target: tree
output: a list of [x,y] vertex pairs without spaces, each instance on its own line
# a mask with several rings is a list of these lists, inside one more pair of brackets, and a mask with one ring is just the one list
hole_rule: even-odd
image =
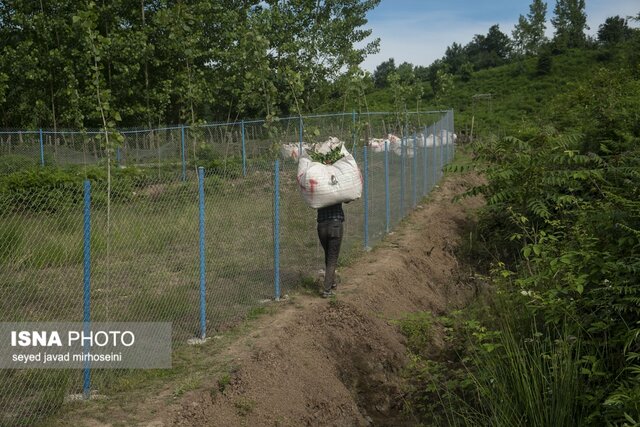
[[551,21],[555,29],[554,42],[560,47],[575,48],[584,46],[586,42],[586,37],[584,31],[589,28],[586,23],[585,0],[558,0],[554,9],[554,15]]
[[[317,89],[330,80],[335,80],[345,69],[361,63],[366,55],[377,51],[380,40],[376,39],[358,48],[354,47],[371,35],[371,30],[360,29],[367,23],[366,13],[378,5],[381,0],[270,0],[266,2],[252,0],[257,6],[250,10],[259,12],[264,28],[263,33],[270,43],[266,52],[273,81],[277,91],[275,95],[279,98],[277,105],[278,109],[286,114],[297,98],[309,106],[318,95]],[[299,93],[293,93],[292,80],[288,77],[297,76]],[[268,7],[263,7],[262,3],[267,3]],[[236,1],[228,0],[233,5]]]
[[473,39],[465,48],[469,61],[473,64],[476,69],[481,69],[493,67],[503,64],[510,56],[512,51],[511,42],[508,36],[500,31],[498,24],[491,26],[486,36],[482,35],[475,35]]
[[415,66],[414,69],[414,73],[415,77],[418,82],[425,82],[429,81],[429,67],[423,66]]
[[604,44],[611,45],[619,43],[624,41],[631,37],[632,32],[627,23],[627,20],[619,16],[609,17],[599,26],[598,35],[598,41]]
[[466,51],[463,46],[459,44],[454,42],[451,46],[447,47],[445,52],[444,63],[448,66],[449,70],[452,74],[458,75],[460,72],[463,65],[468,62],[468,56]]
[[373,74],[374,83],[377,88],[383,88],[389,86],[388,78],[390,74],[396,72],[396,68],[394,58],[390,58],[377,66]]
[[354,66],[349,69],[347,73],[339,77],[337,81],[331,87],[333,91],[332,96],[335,99],[343,98],[343,111],[356,110],[354,111],[365,112],[369,110],[367,102],[366,93],[372,89],[373,85],[373,81],[371,73],[358,67]]
[[[381,0],[187,0],[116,0],[104,1],[70,0],[47,1],[13,0],[0,3],[0,126],[25,128],[50,127],[91,128],[103,125],[92,101],[96,94],[94,82],[99,80],[103,100],[107,100],[110,109],[120,114],[123,126],[156,125],[160,123],[198,123],[204,120],[227,120],[239,116],[273,116],[312,109],[331,93],[327,88],[342,75],[362,62],[365,56],[377,50],[378,40],[366,42],[372,31],[366,28],[366,14]],[[99,55],[89,55],[88,29],[71,21],[74,16],[86,16],[91,23],[91,36]],[[94,74],[95,56],[99,56],[99,70]]]
[[461,66],[459,71],[459,75],[462,81],[466,82],[470,80],[472,76],[473,72],[473,66],[470,62],[466,62]]
[[398,66],[396,71],[399,77],[401,82],[406,85],[411,85],[415,83],[415,77],[413,64],[406,62],[404,62]]
[[485,39],[486,47],[487,51],[495,52],[500,59],[504,60],[508,59],[510,55],[512,50],[511,46],[511,42],[508,36],[500,31],[498,23],[495,25],[491,26],[489,30]]
[[540,0],[534,0],[529,7],[529,12],[526,18],[521,14],[519,20],[512,33],[514,40],[514,44],[518,52],[527,55],[535,54],[544,42],[546,38],[544,34],[546,27],[546,20],[547,4]]
[[393,95],[394,103],[394,108],[396,115],[397,123],[403,123],[403,114],[409,109],[407,105],[412,105],[415,99],[416,109],[419,109],[420,101],[424,92],[422,84],[416,84],[414,72],[412,64],[405,62],[400,65],[396,71],[388,74],[388,81]]
[[453,89],[454,85],[453,75],[447,72],[443,69],[439,69],[436,73],[436,77],[435,84],[433,88],[435,96],[437,102],[441,102],[444,97]]

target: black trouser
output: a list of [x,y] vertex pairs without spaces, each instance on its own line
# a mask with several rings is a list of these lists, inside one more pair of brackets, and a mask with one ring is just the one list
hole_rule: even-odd
[[343,232],[343,223],[339,220],[331,220],[327,221],[319,222],[317,228],[319,238],[325,253],[325,268],[324,289],[328,291],[335,282],[335,270],[337,265]]

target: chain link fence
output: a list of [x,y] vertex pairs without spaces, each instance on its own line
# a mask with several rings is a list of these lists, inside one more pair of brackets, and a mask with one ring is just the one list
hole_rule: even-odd
[[[283,156],[282,146],[297,147],[337,136],[355,156],[363,176],[364,190],[362,199],[345,205],[346,223],[340,263],[347,263],[362,250],[376,244],[435,186],[454,153],[453,111],[400,114],[391,113],[335,114],[288,118],[272,122],[254,121],[146,130],[123,130],[124,142],[117,148],[106,151],[97,132],[0,131],[0,322],[47,321],[168,321],[173,323],[173,349],[185,345],[189,339],[209,337],[236,325],[253,308],[269,300],[278,299],[305,283],[311,283],[323,267],[323,252],[316,234],[316,215],[299,194],[296,181],[297,155]],[[4,370],[0,370],[0,425],[33,425],[59,409],[67,396],[87,391],[80,370]],[[97,370],[91,374],[90,390],[109,395],[112,376],[128,374],[114,370]]]

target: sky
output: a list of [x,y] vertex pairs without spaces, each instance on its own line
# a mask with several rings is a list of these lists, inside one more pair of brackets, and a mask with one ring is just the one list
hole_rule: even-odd
[[[368,13],[368,27],[374,31],[369,39],[380,38],[380,53],[367,57],[362,65],[364,69],[373,72],[380,63],[393,57],[397,66],[404,61],[417,65],[429,65],[435,60],[443,56],[447,47],[455,42],[464,45],[471,41],[475,34],[486,34],[491,25],[499,24],[501,31],[510,36],[520,14],[525,15],[529,12],[530,0],[382,0],[378,7]],[[618,15],[625,17],[631,15],[636,16],[640,11],[640,0],[586,0],[587,25],[591,28],[586,33],[596,36],[599,25],[603,23],[607,17]],[[550,21],[555,5],[555,0],[547,0],[547,36],[553,36],[553,28]]]

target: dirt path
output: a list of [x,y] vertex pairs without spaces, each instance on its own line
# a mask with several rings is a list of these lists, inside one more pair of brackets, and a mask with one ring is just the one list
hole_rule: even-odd
[[439,188],[372,252],[364,255],[353,265],[341,271],[342,280],[336,300],[326,300],[310,295],[297,295],[280,305],[275,312],[258,320],[256,327],[229,343],[220,353],[217,360],[227,360],[233,368],[227,376],[210,370],[196,388],[176,397],[168,388],[133,405],[135,416],[124,405],[117,409],[105,403],[102,410],[111,412],[107,423],[79,413],[72,417],[77,425],[214,426],[285,426],[318,425],[359,426],[410,425],[416,423],[401,412],[403,397],[401,371],[406,361],[404,340],[393,321],[412,311],[425,310],[441,313],[462,303],[471,293],[459,271],[454,252],[472,210],[482,203],[476,198],[452,204],[451,198],[479,181],[478,177],[455,175],[445,179]]

